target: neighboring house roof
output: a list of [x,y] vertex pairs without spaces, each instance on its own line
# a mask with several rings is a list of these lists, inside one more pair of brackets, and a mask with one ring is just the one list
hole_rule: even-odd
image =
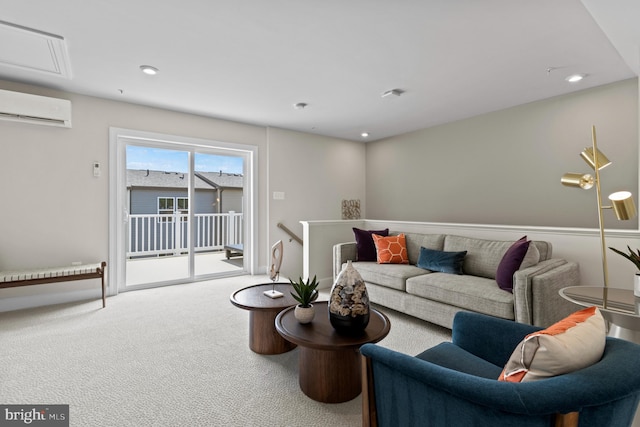
[[[180,172],[171,172],[148,170],[135,170],[127,169],[127,188],[135,187],[140,188],[144,187],[149,188],[187,188],[188,180],[188,174]],[[196,172],[195,189],[210,189],[215,188],[204,180],[210,181],[221,188],[243,188],[243,175],[239,174],[232,174],[220,172]],[[204,176],[205,180],[201,179],[198,175]]]
[[[218,172],[196,172],[196,174],[201,176],[211,181],[217,185],[223,188],[243,188],[244,182],[244,178],[242,174],[233,174]],[[195,182],[203,182],[203,180],[199,179]]]

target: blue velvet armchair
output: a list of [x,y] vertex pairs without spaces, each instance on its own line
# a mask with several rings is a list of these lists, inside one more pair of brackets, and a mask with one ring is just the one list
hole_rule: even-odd
[[363,359],[363,426],[395,427],[426,426],[515,426],[519,427],[540,426],[620,427],[631,425],[640,398],[640,345],[613,338],[607,338],[604,354],[600,361],[582,370],[534,382],[512,383],[497,381],[504,365],[519,342],[528,334],[542,328],[478,314],[459,312],[454,319],[451,342],[442,343],[414,357],[373,344],[366,344],[360,348]]

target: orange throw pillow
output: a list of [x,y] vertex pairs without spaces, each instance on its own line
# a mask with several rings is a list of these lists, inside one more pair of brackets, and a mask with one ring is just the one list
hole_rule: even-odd
[[403,233],[396,236],[390,236],[384,237],[374,234],[373,235],[372,235],[376,249],[377,255],[377,263],[382,264],[409,264],[408,254],[407,253],[405,236]]

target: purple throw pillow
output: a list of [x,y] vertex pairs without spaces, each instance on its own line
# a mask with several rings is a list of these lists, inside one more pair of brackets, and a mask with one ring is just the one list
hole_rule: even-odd
[[353,227],[353,231],[355,236],[357,249],[357,254],[356,261],[377,261],[377,254],[372,234],[376,234],[384,237],[388,237],[389,230],[388,228],[383,230],[363,230]]
[[530,241],[527,241],[527,236],[524,236],[514,243],[505,253],[497,268],[496,277],[496,281],[499,287],[504,290],[509,292],[513,292],[513,275],[520,267],[530,245]]

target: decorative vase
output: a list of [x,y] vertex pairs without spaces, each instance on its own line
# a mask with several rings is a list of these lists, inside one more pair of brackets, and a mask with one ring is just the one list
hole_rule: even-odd
[[331,324],[338,333],[350,335],[354,335],[362,333],[368,324],[370,315],[370,307],[368,295],[365,283],[358,271],[352,266],[351,261],[347,261],[345,268],[341,271],[331,289],[329,304],[329,319]]
[[640,297],[640,273],[634,275],[634,294],[636,297]]
[[315,315],[315,310],[312,304],[308,307],[304,307],[299,304],[294,308],[294,316],[298,321],[299,323],[304,324],[310,323],[313,319]]

